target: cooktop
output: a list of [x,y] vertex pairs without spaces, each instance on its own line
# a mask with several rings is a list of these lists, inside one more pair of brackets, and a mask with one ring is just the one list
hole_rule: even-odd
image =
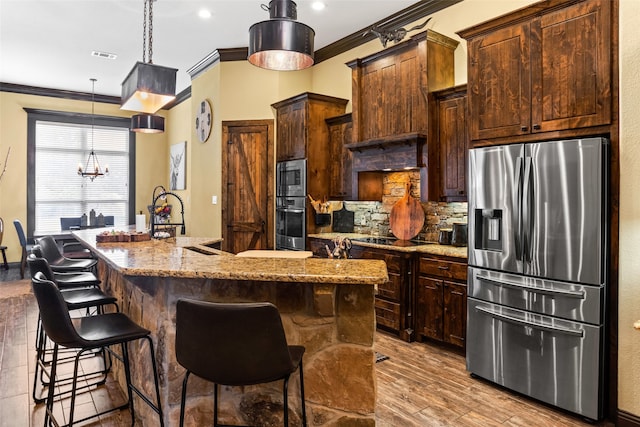
[[419,239],[406,240],[402,240],[392,237],[367,237],[363,238],[355,238],[351,240],[355,241],[384,245],[402,247],[418,246],[423,245],[434,244],[437,242],[423,240]]

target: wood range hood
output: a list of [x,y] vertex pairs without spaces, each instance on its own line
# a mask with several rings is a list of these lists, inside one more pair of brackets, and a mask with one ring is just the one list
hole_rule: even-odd
[[426,167],[426,163],[428,159],[427,152],[427,135],[420,133],[406,133],[396,135],[345,144],[345,147],[351,150],[353,156],[352,165],[354,170],[363,171],[394,171]]
[[426,134],[420,133],[406,133],[344,144],[352,153],[352,176],[354,184],[355,198],[363,199],[363,192],[368,193],[367,187],[372,187],[372,181],[381,180],[384,172],[411,170],[420,169],[421,189],[421,200],[426,201],[429,197],[429,193],[435,191],[433,180],[428,179],[429,164],[434,162],[435,153],[429,153],[428,138]]

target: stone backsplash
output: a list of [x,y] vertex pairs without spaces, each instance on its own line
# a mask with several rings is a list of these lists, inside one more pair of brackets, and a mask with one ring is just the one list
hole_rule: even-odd
[[[409,179],[411,183],[411,196],[420,199],[420,175],[418,171],[408,171],[406,172],[390,172],[385,174],[383,180],[383,193],[382,202],[362,201],[344,201],[346,209],[354,212],[354,232],[384,236],[393,235],[389,227],[389,215],[393,206],[404,194],[404,183]],[[438,233],[441,228],[451,228],[453,223],[467,223],[467,202],[448,203],[440,202],[423,202],[422,205],[425,212],[425,224],[418,237],[427,240],[438,241]],[[339,210],[342,206],[343,201],[331,201],[331,210]],[[332,231],[330,225],[319,229],[319,233]]]

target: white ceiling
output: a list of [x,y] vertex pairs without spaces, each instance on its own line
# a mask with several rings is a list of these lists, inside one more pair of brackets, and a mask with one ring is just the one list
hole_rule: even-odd
[[[90,78],[96,78],[95,94],[120,96],[121,84],[136,61],[142,61],[143,27],[143,0],[0,0],[0,82],[54,89],[91,92]],[[268,4],[269,0],[156,0],[153,7],[153,63],[178,69],[176,94],[190,86],[190,77],[186,71],[216,49],[243,47],[248,46],[248,29],[253,23],[269,19],[269,13],[261,9],[261,3]],[[299,21],[312,27],[316,31],[315,46],[317,50],[414,4],[416,0],[323,0],[327,8],[319,12],[311,9],[312,0],[297,0]],[[90,56],[93,50],[116,54],[118,59],[111,60]],[[199,9],[208,9],[213,15],[207,20],[198,17]]]

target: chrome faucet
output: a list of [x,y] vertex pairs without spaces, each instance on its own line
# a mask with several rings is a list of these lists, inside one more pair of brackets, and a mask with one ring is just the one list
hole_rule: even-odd
[[[155,225],[181,225],[181,233],[183,236],[186,232],[186,228],[184,216],[184,204],[181,198],[176,194],[172,192],[167,192],[165,188],[161,185],[154,187],[152,198],[151,213],[151,219],[150,223],[151,225],[151,237],[155,237]],[[180,203],[181,207],[181,223],[155,223],[156,218],[155,211],[156,204],[159,199],[165,200],[168,195],[175,197]],[[157,190],[161,190],[160,194],[156,194]]]

